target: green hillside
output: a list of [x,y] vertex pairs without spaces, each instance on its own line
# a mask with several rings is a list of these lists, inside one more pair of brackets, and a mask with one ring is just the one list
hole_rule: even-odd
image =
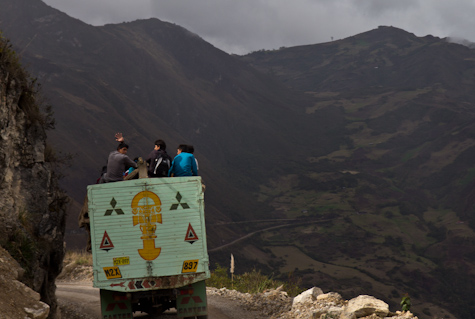
[[[333,128],[345,131],[346,141],[339,144],[339,149],[323,155],[315,155],[309,150],[306,165],[288,175],[261,186],[260,198],[274,206],[279,216],[305,219],[310,224],[261,234],[261,246],[269,248],[281,263],[280,272],[293,271],[304,275],[305,282],[330,288],[337,286],[343,291],[373,294],[392,299],[395,307],[404,292],[409,292],[416,302],[416,312],[422,318],[443,317],[436,305],[449,309],[457,318],[475,318],[474,298],[475,272],[475,216],[473,209],[475,133],[474,128],[475,94],[474,90],[475,50],[430,36],[419,38],[405,31],[390,27],[381,28],[335,42],[270,51],[255,52],[241,58],[263,72],[274,75],[287,85],[316,98],[317,102],[306,110],[309,115],[318,110],[337,109],[344,113],[345,125]],[[331,219],[323,224],[318,219]]]

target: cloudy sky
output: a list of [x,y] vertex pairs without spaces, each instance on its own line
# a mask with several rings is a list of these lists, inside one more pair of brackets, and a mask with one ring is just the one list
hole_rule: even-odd
[[428,34],[440,37],[455,37],[462,38],[475,42],[475,0],[469,0],[245,0],[43,0],[47,4],[87,23],[94,25],[101,25],[109,23],[118,23],[153,17],[180,25],[197,34],[215,46],[229,53],[243,54],[260,49],[276,49],[283,46],[289,47],[299,45],[320,43],[343,38],[373,29],[381,25],[398,27],[422,37]]

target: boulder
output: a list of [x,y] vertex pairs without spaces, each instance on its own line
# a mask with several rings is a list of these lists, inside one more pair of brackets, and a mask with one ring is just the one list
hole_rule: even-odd
[[328,292],[330,293],[322,294],[318,295],[317,298],[318,301],[333,302],[339,303],[344,301],[342,297],[339,293],[333,292]]
[[50,306],[42,302],[39,302],[39,304],[32,308],[26,307],[25,306],[24,310],[27,315],[27,318],[40,319],[46,319],[50,312]]
[[374,314],[379,317],[383,318],[387,316],[389,312],[389,308],[388,304],[372,296],[365,295],[361,295],[357,297],[350,300],[344,309],[343,314],[339,317],[342,319],[352,319],[369,316]]
[[319,295],[323,294],[323,292],[320,288],[316,287],[313,287],[304,292],[297,296],[293,299],[292,308],[300,307],[303,304],[312,303],[316,300]]

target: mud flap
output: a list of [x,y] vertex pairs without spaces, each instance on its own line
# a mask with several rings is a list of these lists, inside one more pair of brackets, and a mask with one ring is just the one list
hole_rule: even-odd
[[204,280],[190,285],[185,286],[178,289],[177,304],[176,306],[177,310],[177,317],[179,318],[199,316],[206,316],[208,312],[207,313],[207,308],[206,285]]
[[126,293],[100,289],[101,311],[102,319],[133,319],[133,314],[131,300],[127,298]]

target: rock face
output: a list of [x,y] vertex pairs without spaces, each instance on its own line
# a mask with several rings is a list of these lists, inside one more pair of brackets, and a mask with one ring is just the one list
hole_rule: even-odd
[[[63,236],[64,236],[66,195],[58,188],[58,174],[55,170],[53,154],[46,145],[46,130],[52,123],[48,115],[40,110],[37,94],[37,86],[20,65],[15,53],[10,49],[8,41],[0,37],[0,169],[2,173],[0,177],[0,244],[20,265],[24,270],[24,276],[14,276],[14,280],[21,278],[22,282],[40,294],[34,295],[35,305],[40,300],[49,306],[49,318],[58,318],[54,281],[61,270],[64,253]],[[23,315],[12,316],[7,318],[42,318],[47,309],[30,306]],[[0,275],[1,280],[10,280],[5,275],[2,271]],[[2,312],[7,308],[2,307]]]

